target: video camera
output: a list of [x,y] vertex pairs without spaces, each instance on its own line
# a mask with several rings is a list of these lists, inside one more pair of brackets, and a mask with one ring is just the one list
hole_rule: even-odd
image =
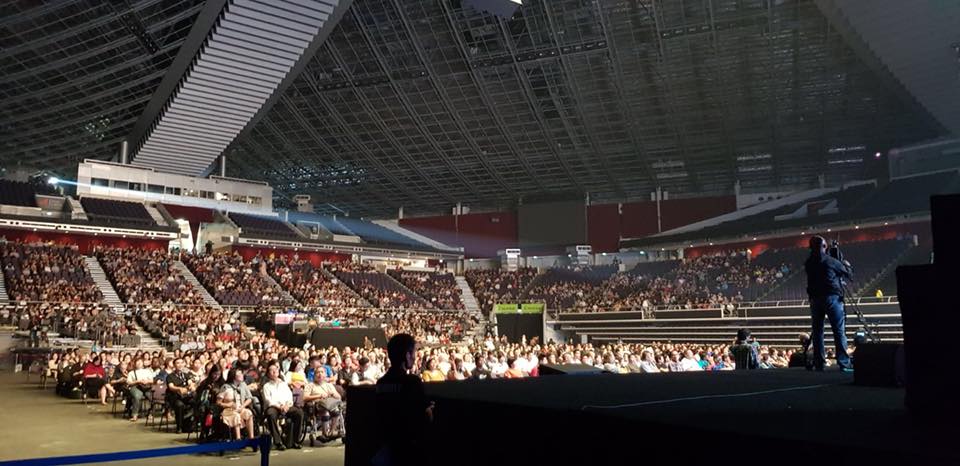
[[839,261],[843,262],[843,255],[840,249],[840,244],[838,240],[833,240],[828,250],[828,255],[838,260]]

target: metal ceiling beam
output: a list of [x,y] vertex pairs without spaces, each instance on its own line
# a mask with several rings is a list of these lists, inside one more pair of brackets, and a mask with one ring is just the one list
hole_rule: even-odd
[[536,175],[535,171],[523,155],[512,134],[508,129],[503,117],[492,101],[491,97],[482,85],[476,69],[468,60],[466,45],[452,12],[447,1],[439,2],[444,11],[444,16],[451,31],[451,35],[456,40],[461,57],[466,65],[473,84],[477,89],[477,95],[480,97],[495,123],[498,131],[503,139],[507,144],[516,162],[523,170],[529,180],[536,186],[539,193],[547,192],[540,177]]
[[392,0],[394,6],[408,36],[414,46],[414,50],[419,60],[427,70],[427,76],[441,100],[445,111],[452,116],[454,122],[472,149],[474,154],[500,189],[509,194],[511,198],[516,198],[516,192],[514,188],[505,183],[502,176],[495,170],[487,160],[477,142],[472,136],[469,129],[461,117],[443,86],[437,79],[437,72],[430,60],[423,52],[423,45],[410,23],[406,13],[397,0]]
[[[414,122],[419,132],[425,139],[430,147],[453,175],[477,198],[481,197],[475,186],[449,158],[444,150],[429,131],[425,129],[425,124],[393,77],[379,48],[374,42],[371,33],[361,19],[356,8],[352,10],[354,20],[372,51],[378,65],[388,78],[388,83],[410,119]],[[428,67],[420,55],[421,66]],[[464,139],[469,139],[468,135],[463,135]],[[449,115],[449,108],[445,108]],[[439,96],[442,102],[443,96]]]
[[[438,193],[451,205],[457,203],[444,189],[440,187],[432,177],[428,176],[419,168],[419,164],[393,135],[390,130],[378,116],[374,106],[360,88],[351,86],[354,95],[358,97],[363,108],[391,146],[410,166],[417,175],[428,185]],[[350,68],[334,45],[330,43],[328,47],[334,59],[340,67],[344,74],[351,83],[356,82]],[[352,19],[357,23],[358,28],[365,37],[365,41],[368,46],[373,46],[364,33],[355,12]],[[383,64],[377,59],[382,72],[389,72],[383,68]],[[399,94],[391,78],[391,88]],[[349,132],[349,124],[343,127]],[[424,129],[420,128],[421,135]],[[385,169],[382,173],[388,173]],[[396,179],[395,184],[400,182]]]
[[550,29],[552,41],[557,54],[556,60],[560,65],[565,77],[565,83],[572,93],[576,103],[574,109],[579,120],[592,150],[599,160],[602,171],[618,197],[625,198],[625,194],[618,178],[611,170],[609,160],[598,144],[594,135],[594,128],[584,114],[582,110],[583,97],[580,92],[579,84],[576,74],[568,62],[563,56],[559,42],[558,28],[549,1],[545,1],[543,5]]
[[622,65],[616,52],[617,42],[613,34],[609,33],[609,16],[605,14],[602,2],[597,2],[597,7],[600,17],[600,24],[606,41],[608,45],[607,49],[614,72],[614,79],[612,80],[619,98],[617,103],[621,112],[626,118],[629,137],[636,151],[636,155],[642,159],[644,176],[649,180],[651,189],[656,186],[657,182],[650,170],[649,156],[644,145],[643,137],[637,126],[637,117],[633,111],[633,107],[627,100],[624,90],[625,79],[623,74]]
[[[304,77],[319,102],[323,105],[328,115],[342,130],[347,139],[361,155],[367,159],[380,175],[388,180],[411,200],[415,202],[422,202],[421,196],[403,183],[392,170],[388,169],[356,136],[350,129],[349,125],[324,96],[315,79],[310,73],[303,73]],[[327,48],[345,74],[349,73],[345,63],[338,56],[333,48],[328,43]],[[355,88],[351,91],[360,98],[359,92]]]
[[529,103],[534,109],[532,113],[539,126],[544,139],[549,142],[550,150],[558,162],[570,185],[575,187],[577,191],[585,193],[586,191],[578,179],[573,173],[568,164],[564,156],[557,149],[557,143],[551,134],[545,123],[539,105],[536,105],[536,98],[530,87],[529,81],[520,63],[516,61],[517,51],[516,46],[513,42],[510,32],[503,19],[498,19],[498,23],[505,42],[513,60],[512,66],[518,83]]

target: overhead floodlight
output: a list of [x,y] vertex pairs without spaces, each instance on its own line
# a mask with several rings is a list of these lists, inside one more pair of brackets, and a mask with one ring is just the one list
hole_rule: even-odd
[[51,185],[56,185],[61,181],[56,177],[51,177],[46,181]]

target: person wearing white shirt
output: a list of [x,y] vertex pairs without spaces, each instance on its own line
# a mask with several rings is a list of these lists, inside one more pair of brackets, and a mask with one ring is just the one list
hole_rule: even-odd
[[156,375],[154,371],[150,368],[145,368],[144,363],[142,359],[136,359],[134,363],[135,369],[127,373],[127,385],[130,398],[130,403],[129,407],[131,415],[130,422],[136,422],[141,409],[142,401],[145,396],[145,392],[150,390]]
[[[264,399],[267,406],[266,415],[269,420],[269,426],[277,450],[284,450],[288,448],[301,449],[299,442],[304,417],[303,410],[293,405],[293,395],[288,385],[279,375],[279,364],[274,361],[268,367],[268,380],[262,387]],[[287,419],[288,434],[285,442],[282,441],[283,437],[279,421],[281,417]]]
[[696,358],[694,356],[692,351],[687,350],[684,355],[685,357],[681,360],[680,364],[683,371],[701,371],[703,370]]

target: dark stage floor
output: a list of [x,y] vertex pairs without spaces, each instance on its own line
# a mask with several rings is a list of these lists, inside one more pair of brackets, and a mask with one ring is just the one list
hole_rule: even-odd
[[[730,451],[723,447],[724,439],[731,439],[735,450],[747,445],[764,445],[765,454],[787,453],[780,464],[796,458],[789,450],[792,444],[798,449],[821,448],[852,459],[862,455],[891,458],[900,464],[931,461],[935,464],[960,464],[960,452],[944,440],[943,430],[922,428],[913,421],[903,405],[904,389],[853,386],[853,375],[835,371],[819,373],[791,369],[767,371],[636,375],[563,375],[526,379],[427,384],[427,395],[436,400],[438,436],[453,431],[482,431],[492,429],[508,437],[529,431],[516,425],[534,426],[541,441],[555,439],[555,447],[579,451],[595,441],[603,441],[604,436],[579,435],[567,431],[609,430],[616,433],[633,429],[638,443],[648,438],[662,448],[681,448],[685,442],[674,442],[675,437],[689,431],[689,448],[715,448],[719,456]],[[618,436],[617,442],[630,441],[631,436]]]

